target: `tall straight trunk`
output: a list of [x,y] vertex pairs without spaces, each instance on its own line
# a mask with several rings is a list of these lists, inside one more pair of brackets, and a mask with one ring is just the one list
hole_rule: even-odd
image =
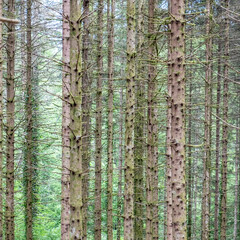
[[205,123],[204,138],[205,144],[204,159],[203,164],[204,162],[204,176],[203,185],[202,208],[202,240],[208,240],[209,238],[210,211],[210,170],[211,166],[210,153],[210,135],[211,127],[210,123],[211,113],[211,86],[212,64],[212,37],[210,36],[211,32],[211,17],[212,12],[211,8],[212,8],[211,0],[207,0],[206,3],[207,18],[206,23],[206,64],[205,87]]
[[118,222],[117,229],[117,240],[121,240],[121,224],[122,216],[121,218],[122,208],[122,172],[123,154],[123,140],[122,142],[123,130],[123,90],[121,87],[120,96],[120,111],[119,116],[120,114],[119,121],[120,126],[119,129],[119,154],[118,173],[118,191],[117,210],[117,219],[118,217],[117,224]]
[[144,117],[144,108],[145,104],[144,93],[144,84],[143,80],[144,72],[144,67],[142,61],[143,56],[144,38],[144,21],[143,17],[144,5],[144,0],[139,0],[138,3],[137,26],[137,37],[138,41],[137,48],[137,57],[136,96],[136,102],[135,123],[134,156],[135,156],[134,163],[134,217],[134,239],[139,240],[143,240],[144,238],[143,214],[144,210],[143,204],[144,200],[144,193],[143,189],[144,181],[143,177],[144,153],[145,148],[144,141],[144,124],[145,126]]
[[124,201],[124,240],[134,240],[134,129],[135,107],[135,50],[135,0],[127,0],[127,61],[126,78],[127,82],[126,91],[126,106],[125,129],[125,178]]
[[221,240],[226,240],[227,220],[227,169],[228,147],[228,127],[227,123],[228,119],[228,83],[229,71],[228,67],[229,61],[229,19],[228,14],[229,14],[227,10],[229,9],[229,0],[224,0],[224,6],[226,9],[224,15],[224,70],[223,68],[224,74],[223,99],[223,121],[224,119],[222,130],[222,188],[221,209]]
[[[234,213],[234,227],[233,236],[233,240],[237,240],[238,228],[238,217],[239,211],[238,207],[239,195],[239,184],[238,186],[239,180],[239,166],[240,162],[239,151],[239,129],[236,129],[236,139],[235,154],[236,152],[235,161],[235,196]],[[237,127],[239,127],[239,118],[238,116],[237,123]],[[239,107],[239,104],[238,105]]]
[[103,55],[102,51],[103,39],[103,0],[98,0],[98,18],[97,49],[98,53],[97,58],[97,69],[98,73],[97,80],[96,105],[96,126],[95,137],[96,141],[95,146],[96,144],[95,169],[95,240],[101,240],[101,182],[102,148],[102,140],[101,142],[102,134],[102,83],[103,61]]
[[84,240],[88,239],[87,238],[87,226],[88,214],[87,210],[88,202],[89,175],[90,149],[90,118],[91,98],[90,94],[91,90],[91,83],[92,83],[88,68],[89,68],[89,61],[88,57],[89,53],[90,38],[89,33],[90,35],[89,22],[90,24],[89,13],[89,0],[84,0],[83,3],[83,40],[82,57],[83,61],[82,90],[83,91],[82,96],[82,110],[83,114],[82,121],[83,126],[82,141],[83,150],[82,154],[83,172],[83,217],[84,215],[83,228]]
[[170,8],[171,20],[170,45],[169,78],[169,82],[171,82],[171,150],[172,163],[171,161],[172,200],[172,221],[173,239],[186,239],[186,199],[185,194],[186,190],[185,177],[185,131],[184,126],[185,118],[184,114],[185,110],[185,58],[184,48],[185,50],[184,17],[185,9],[183,0],[171,0]]
[[[7,138],[6,161],[6,203],[5,212],[6,230],[5,234],[6,234],[5,240],[14,240],[14,123],[15,101],[14,76],[15,64],[14,59],[15,61],[15,28],[13,23],[8,23],[8,27],[7,50],[7,76],[6,80],[7,88],[7,115],[6,134]],[[15,0],[8,0],[8,12],[10,16],[14,14],[15,10]]]
[[113,222],[112,215],[113,215],[112,211],[113,205],[112,207],[113,197],[113,88],[114,66],[114,24],[115,0],[111,0],[111,5],[109,0],[108,0],[107,4],[108,12],[107,10],[108,16],[107,22],[108,28],[108,131],[107,133],[108,137],[107,142],[108,140],[107,152],[108,156],[107,167],[107,240],[113,240]]
[[25,158],[26,164],[25,174],[26,186],[26,201],[25,205],[26,211],[26,240],[33,240],[33,125],[32,102],[33,98],[32,93],[32,36],[31,38],[32,30],[32,24],[31,20],[32,16],[32,0],[28,0],[27,3],[27,58],[26,81],[26,101],[25,105],[26,111],[27,130],[26,141],[26,160]]
[[148,11],[148,26],[149,42],[148,40],[149,47],[148,51],[149,57],[148,82],[148,150],[146,175],[146,190],[147,206],[146,210],[147,214],[146,231],[146,239],[149,240],[154,239],[158,239],[158,144],[157,146],[158,140],[157,133],[158,135],[157,122],[157,99],[156,101],[157,93],[157,86],[156,77],[157,77],[155,60],[156,62],[156,37],[154,33],[155,31],[154,20],[155,4],[155,0],[149,0]]
[[[0,240],[4,239],[3,238],[3,56],[2,47],[0,50]],[[0,22],[0,46],[2,46],[3,40],[2,35],[3,33],[2,22]],[[0,0],[0,17],[2,17],[3,5],[3,4],[2,0]]]
[[[214,240],[218,240],[219,238],[219,172],[220,152],[220,118],[216,117],[216,152],[215,171],[215,197],[214,224]],[[221,94],[221,60],[222,46],[221,39],[219,39],[218,46],[218,53],[219,53],[218,58],[218,62],[217,89],[217,95],[216,112],[216,116],[219,116],[220,116],[220,112]]]
[[70,18],[70,0],[63,0],[63,26],[62,24],[63,32],[63,40],[62,45],[63,43],[62,54],[63,67],[62,80],[62,95],[63,99],[62,104],[62,175],[61,180],[62,184],[61,213],[61,240],[69,240],[70,218],[70,201],[69,203],[70,197],[70,126],[69,128],[70,122],[70,107],[69,103],[70,99],[70,71],[71,73],[70,64],[70,26],[69,22]]
[[81,14],[81,3],[77,0],[71,0],[70,3],[70,23],[71,21],[70,30],[70,57],[71,77],[70,90],[71,94],[70,103],[70,127],[71,131],[70,140],[70,240],[77,239],[83,239],[83,223],[84,219],[83,212],[83,179],[82,156],[82,55],[82,49],[81,42],[82,34],[81,23],[79,17]]

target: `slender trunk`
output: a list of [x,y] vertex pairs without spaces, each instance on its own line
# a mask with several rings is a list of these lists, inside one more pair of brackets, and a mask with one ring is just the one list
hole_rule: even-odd
[[[14,78],[14,74],[15,62],[14,64],[15,56],[15,28],[13,23],[8,23],[8,27],[7,50],[7,80],[6,78],[7,86],[7,115],[6,134],[7,138],[6,161],[6,206],[5,210],[6,232],[6,240],[14,240],[14,123],[15,101]],[[15,0],[8,0],[8,14],[14,14],[15,10]]]
[[95,240],[100,240],[101,238],[101,179],[102,145],[102,140],[101,142],[102,134],[102,83],[103,61],[102,47],[103,43],[103,0],[99,0],[98,3],[98,20],[97,49],[98,53],[97,58],[97,63],[98,73],[97,82],[96,105],[96,130],[95,134],[96,142],[96,149],[95,170]]
[[204,161],[204,176],[203,185],[202,208],[202,240],[208,240],[209,238],[210,211],[210,167],[211,163],[210,156],[210,133],[211,127],[210,123],[211,107],[211,86],[212,64],[212,39],[210,35],[211,33],[211,15],[212,13],[211,8],[212,8],[211,4],[211,0],[207,0],[206,3],[207,18],[206,23],[206,65],[205,88],[205,125],[204,138],[205,144]]
[[224,122],[223,123],[222,144],[222,189],[221,210],[221,240],[226,240],[227,220],[227,164],[228,152],[227,154],[228,148],[228,126],[226,123],[228,120],[228,79],[229,73],[228,75],[229,53],[229,19],[228,14],[229,4],[229,0],[224,0],[224,7],[226,8],[225,13],[224,26],[225,24],[224,35],[225,39],[224,40],[225,44],[224,49],[224,77],[223,98],[223,118]]
[[86,240],[87,238],[87,226],[88,214],[87,210],[88,202],[89,175],[90,149],[90,117],[91,99],[90,95],[91,87],[91,79],[89,76],[88,67],[89,69],[89,61],[88,57],[89,53],[90,38],[89,33],[89,25],[90,21],[89,16],[89,0],[84,0],[83,3],[83,44],[82,53],[83,65],[82,88],[83,93],[82,98],[82,110],[83,114],[82,121],[83,127],[82,125],[83,130],[82,137],[83,138],[82,142],[83,150],[82,154],[83,172],[83,214],[84,218],[83,223],[83,235],[84,235],[83,239]]
[[158,135],[157,122],[157,103],[156,99],[157,95],[157,89],[156,76],[157,78],[155,61],[156,59],[156,51],[155,53],[156,45],[156,37],[154,33],[155,29],[154,22],[155,0],[150,0],[148,5],[149,17],[148,29],[149,39],[149,47],[148,51],[149,55],[149,60],[148,83],[148,147],[147,168],[146,175],[147,173],[146,186],[147,207],[146,238],[147,240],[158,239],[158,152],[157,147],[158,140],[157,133]]
[[143,177],[144,151],[144,124],[145,126],[144,117],[144,112],[143,114],[145,104],[144,95],[144,85],[143,81],[144,71],[144,67],[142,63],[144,42],[144,23],[143,14],[144,0],[139,0],[138,3],[137,33],[138,40],[137,49],[137,61],[136,94],[136,102],[135,125],[135,130],[134,128],[135,133],[134,146],[135,144],[134,153],[135,158],[134,163],[134,217],[135,215],[134,222],[134,239],[139,240],[143,240],[144,238],[143,232],[144,228],[143,223],[143,217],[144,207],[143,209],[144,193],[143,189],[144,181]]
[[82,51],[81,46],[81,34],[82,30],[81,28],[79,16],[81,16],[81,5],[78,0],[71,0],[70,3],[70,19],[71,23],[70,28],[70,57],[71,77],[70,92],[71,90],[70,107],[70,128],[71,132],[70,139],[70,240],[77,239],[83,239],[83,223],[84,219],[83,212],[83,193],[82,189],[83,185],[82,152],[82,63],[82,59],[81,55]]
[[107,132],[108,138],[108,148],[107,152],[108,156],[107,169],[107,238],[108,240],[112,240],[113,238],[113,223],[112,214],[113,188],[113,87],[114,65],[114,21],[115,15],[114,17],[115,7],[115,0],[111,0],[111,4],[110,5],[110,0],[108,0],[107,4],[108,6],[108,17],[107,21],[108,29],[108,134]]
[[62,206],[61,215],[61,240],[69,240],[70,220],[70,201],[69,203],[70,195],[70,126],[69,128],[70,122],[70,107],[69,103],[70,97],[70,41],[70,27],[69,23],[70,17],[70,0],[65,0],[67,1],[63,1],[63,47],[62,52],[63,50],[62,57],[63,64],[62,83],[62,94],[63,98],[62,107],[62,181],[62,198],[61,202]]
[[127,64],[126,77],[127,81],[126,92],[126,107],[125,130],[125,179],[124,202],[124,240],[134,240],[134,129],[135,107],[135,45],[135,0],[127,0]]
[[[3,238],[3,208],[2,204],[3,200],[3,188],[2,184],[3,176],[3,57],[2,48],[0,48],[0,240],[4,239]],[[2,33],[3,35],[2,28],[2,22],[0,22],[0,45],[1,47],[3,42]],[[3,5],[3,4],[2,0],[0,0],[0,17],[2,17]]]
[[185,54],[184,56],[185,43],[184,24],[185,26],[184,17],[185,9],[183,0],[171,0],[170,8],[171,20],[170,44],[169,81],[172,85],[171,86],[171,151],[172,160],[171,165],[172,173],[171,171],[172,191],[172,217],[173,235],[173,239],[186,239],[186,202],[185,191],[186,186],[185,181],[185,131],[184,127],[185,117],[184,115],[185,109]]
[[[236,154],[235,159],[235,196],[234,213],[234,227],[233,236],[233,240],[237,240],[238,216],[238,211],[239,189],[239,185],[238,187],[239,179],[239,165],[240,161],[239,152],[239,129],[236,129],[236,143],[235,150]],[[237,127],[239,127],[239,119],[237,119]],[[239,104],[238,105],[239,107]]]
[[33,152],[32,154],[33,148],[33,130],[32,107],[32,51],[32,38],[31,36],[32,32],[31,27],[32,29],[31,17],[32,19],[32,0],[28,0],[27,3],[27,56],[26,83],[26,103],[25,105],[26,109],[27,121],[26,150],[26,168],[25,172],[26,176],[26,201],[25,205],[26,211],[26,240],[33,240],[33,231],[32,233],[33,227]]
[[[215,173],[215,202],[214,221],[214,240],[218,240],[219,238],[219,171],[220,151],[220,118],[216,117],[216,154]],[[216,116],[219,116],[220,116],[220,112],[221,92],[221,52],[222,44],[220,39],[219,38],[218,47],[218,51],[219,55],[218,58],[218,62],[217,89],[217,95],[216,112]]]
[[122,210],[122,170],[123,153],[122,149],[123,150],[122,146],[123,146],[122,140],[123,130],[123,90],[121,87],[120,98],[120,115],[119,122],[120,126],[119,133],[119,156],[118,175],[118,196],[117,209],[118,215],[117,213],[118,218],[117,223],[118,223],[117,228],[117,240],[121,240],[121,224],[122,216],[121,218]]

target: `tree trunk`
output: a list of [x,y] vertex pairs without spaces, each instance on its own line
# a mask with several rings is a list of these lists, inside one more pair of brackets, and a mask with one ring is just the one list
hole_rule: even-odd
[[70,218],[70,201],[69,203],[70,195],[70,126],[69,128],[70,122],[70,107],[69,103],[70,99],[70,70],[71,72],[70,65],[70,27],[69,23],[70,17],[70,0],[63,0],[63,38],[62,59],[63,63],[62,84],[62,95],[63,99],[62,104],[62,180],[61,178],[62,184],[61,217],[61,240],[69,240]]
[[148,14],[149,19],[148,26],[149,42],[148,40],[149,47],[148,51],[149,55],[149,60],[148,83],[148,147],[147,168],[146,175],[147,173],[146,186],[147,207],[146,238],[147,240],[158,239],[158,144],[158,140],[157,133],[158,135],[157,122],[157,89],[156,76],[157,78],[155,59],[156,61],[156,36],[154,33],[155,29],[154,22],[155,0],[150,0],[148,7]]
[[183,0],[171,0],[170,8],[171,20],[170,44],[169,81],[172,84],[171,87],[171,154],[172,160],[171,165],[172,173],[171,171],[172,191],[172,217],[173,235],[173,239],[186,239],[186,199],[185,194],[186,190],[185,181],[185,131],[184,126],[185,118],[184,114],[185,110],[185,60],[184,48],[185,50],[184,17],[185,9]]
[[81,16],[81,4],[76,0],[72,0],[70,3],[70,23],[71,21],[70,30],[70,56],[71,78],[71,84],[70,91],[71,89],[70,108],[70,128],[71,132],[70,139],[70,240],[76,239],[83,240],[83,223],[84,219],[83,212],[83,179],[82,156],[82,55],[81,37],[82,30],[81,28],[79,16]]
[[96,106],[96,129],[95,133],[96,145],[96,149],[95,170],[95,240],[101,240],[101,179],[102,145],[102,140],[101,142],[102,134],[102,83],[103,61],[102,49],[103,41],[103,0],[98,0],[98,18],[97,49],[98,53],[97,58],[97,69],[98,73],[97,80]]
[[207,0],[206,3],[207,18],[206,23],[206,65],[205,88],[205,122],[204,139],[205,143],[204,162],[203,160],[204,166],[204,176],[203,185],[202,208],[202,240],[208,240],[209,238],[210,211],[210,171],[211,167],[210,152],[210,135],[211,127],[210,123],[211,115],[211,85],[212,63],[212,37],[210,36],[211,32],[211,27],[212,7],[211,0]]
[[143,189],[144,183],[143,175],[144,153],[145,148],[144,137],[144,124],[145,126],[144,117],[144,108],[145,104],[144,87],[144,66],[142,62],[143,55],[144,39],[144,21],[143,16],[144,4],[144,0],[139,0],[138,3],[137,33],[138,42],[137,49],[137,61],[136,94],[136,104],[135,121],[135,125],[134,154],[135,158],[134,163],[134,217],[134,239],[139,240],[143,240],[144,238],[143,232],[144,228],[143,223],[143,214],[144,210],[143,206],[144,202],[144,193]]
[[90,94],[91,90],[91,85],[92,83],[88,68],[89,68],[89,61],[88,57],[89,53],[90,38],[89,33],[90,29],[89,28],[90,21],[89,16],[89,0],[84,0],[83,3],[83,45],[82,52],[83,64],[82,89],[83,93],[82,98],[82,109],[83,115],[82,122],[83,126],[82,141],[83,150],[82,154],[83,172],[83,214],[84,218],[83,225],[83,232],[84,236],[83,240],[87,240],[87,230],[88,210],[87,212],[88,206],[88,199],[89,177],[89,173],[90,151],[90,120],[91,102],[91,98]]
[[108,0],[107,5],[107,14],[108,36],[108,133],[107,131],[108,139],[108,144],[107,149],[108,156],[107,169],[107,240],[113,240],[113,222],[112,215],[113,187],[113,87],[114,65],[114,28],[115,0],[111,0],[111,5],[109,0]]
[[224,32],[224,40],[225,44],[224,49],[224,77],[223,98],[223,118],[224,122],[223,123],[222,144],[222,189],[221,210],[221,240],[226,240],[227,220],[227,164],[228,152],[227,154],[228,148],[228,126],[226,123],[228,120],[228,81],[229,73],[228,75],[229,53],[229,19],[228,14],[229,14],[227,10],[229,9],[229,0],[224,0],[224,7],[226,8],[224,16],[225,17],[224,22],[225,27]]
[[126,77],[127,81],[126,92],[126,109],[125,132],[125,179],[124,202],[124,240],[134,240],[134,129],[135,107],[135,56],[136,52],[135,47],[135,0],[127,0],[127,64]]
[[[6,78],[7,86],[7,115],[6,134],[7,138],[6,161],[6,206],[5,210],[6,232],[6,240],[14,240],[14,123],[15,103],[14,76],[15,62],[14,64],[15,56],[15,28],[13,23],[8,23],[8,27],[7,50],[7,80]],[[15,0],[8,0],[8,12],[11,18],[15,11]]]
[[26,201],[25,205],[26,211],[26,240],[33,240],[33,205],[33,151],[33,129],[32,106],[32,99],[33,101],[32,94],[32,36],[31,38],[32,30],[32,25],[31,21],[32,15],[32,0],[28,0],[27,3],[27,58],[26,81],[26,101],[25,105],[27,118],[26,117],[27,126],[26,145],[27,143],[26,150],[26,167],[25,171]]

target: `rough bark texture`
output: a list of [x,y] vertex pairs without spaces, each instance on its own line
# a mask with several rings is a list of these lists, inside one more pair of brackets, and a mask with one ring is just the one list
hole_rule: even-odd
[[62,104],[62,180],[61,178],[62,184],[61,215],[61,240],[69,240],[70,215],[70,201],[69,203],[70,195],[70,127],[69,129],[70,121],[70,107],[69,103],[70,97],[70,40],[70,26],[69,22],[70,18],[70,0],[63,0],[63,43],[62,55],[63,53],[62,59],[63,63],[62,84],[62,95],[63,99]]
[[[7,140],[6,159],[6,205],[5,212],[6,230],[5,234],[6,234],[5,240],[14,240],[14,123],[15,101],[14,76],[14,72],[15,46],[15,28],[13,23],[8,23],[8,27],[7,50],[7,76],[6,80],[7,88],[7,113],[6,136]],[[8,0],[8,12],[11,18],[15,11],[15,0]]]
[[115,0],[108,0],[107,4],[108,8],[107,14],[108,13],[107,19],[108,31],[108,133],[107,131],[108,138],[107,155],[108,153],[107,170],[107,240],[113,240],[113,215],[112,211],[113,205],[112,207],[113,197],[113,88],[114,66],[114,26]]
[[90,149],[90,118],[91,98],[90,94],[92,81],[89,72],[89,65],[90,67],[89,59],[89,55],[90,35],[89,37],[90,31],[89,26],[90,22],[89,15],[89,0],[84,0],[83,3],[83,45],[82,52],[83,64],[82,87],[82,110],[83,114],[82,121],[83,126],[82,141],[83,150],[82,154],[83,172],[83,213],[84,219],[83,224],[84,240],[88,239],[87,238],[87,230],[88,210],[87,212],[88,206],[88,197],[89,175]]
[[97,69],[98,73],[97,80],[96,105],[96,129],[95,133],[96,143],[95,142],[96,147],[95,172],[95,240],[101,240],[101,179],[102,145],[102,140],[101,142],[102,134],[102,84],[103,62],[102,48],[103,42],[103,0],[98,0],[98,22],[97,45],[97,49],[98,53],[97,58]]
[[146,225],[146,240],[158,239],[158,143],[157,112],[157,89],[156,76],[157,78],[156,69],[156,63],[155,65],[156,57],[156,39],[154,22],[155,0],[149,0],[148,9],[148,32],[149,36],[148,43],[149,44],[148,51],[149,57],[148,82],[148,145],[147,143],[148,149],[147,154],[148,152],[146,167],[146,199],[147,197],[146,216],[147,220]]
[[71,91],[70,106],[70,128],[71,132],[70,139],[70,240],[80,239],[81,240],[83,239],[83,223],[84,219],[83,212],[83,193],[82,189],[83,185],[82,152],[82,61],[81,36],[81,32],[82,32],[80,19],[81,15],[81,3],[77,0],[71,0],[70,3],[70,56],[71,78],[71,82],[70,87]]
[[32,154],[33,148],[33,125],[32,102],[33,99],[32,94],[32,36],[31,38],[32,30],[32,25],[31,21],[32,15],[32,0],[28,0],[27,3],[27,55],[26,84],[26,101],[25,105],[26,111],[27,132],[26,139],[26,167],[25,171],[26,201],[25,205],[26,211],[26,240],[33,240],[33,152]]
[[206,12],[207,17],[206,24],[206,68],[205,83],[205,112],[204,141],[205,149],[203,162],[204,164],[204,175],[203,184],[202,207],[202,240],[208,240],[209,238],[210,211],[210,174],[211,167],[210,150],[210,135],[211,127],[210,123],[211,115],[211,86],[212,64],[212,37],[210,36],[211,32],[211,19],[212,9],[211,11],[212,5],[211,0],[206,0],[206,8],[207,14]]
[[134,240],[134,177],[134,129],[135,107],[135,53],[136,55],[135,48],[135,0],[128,0],[127,3],[127,62],[126,77],[127,81],[126,92],[126,107],[125,130],[125,179],[124,202],[124,240]]
[[[2,184],[3,174],[3,58],[2,47],[0,50],[0,240],[4,239],[3,238],[3,195],[3,188]],[[0,46],[2,46],[2,39],[3,41],[2,34],[2,22],[0,22]],[[0,0],[0,18],[2,15],[2,4],[3,4],[2,0]]]
[[117,210],[117,214],[118,218],[117,223],[118,223],[117,228],[117,240],[121,240],[121,230],[122,216],[121,218],[122,210],[122,170],[123,152],[123,145],[122,141],[123,131],[123,94],[123,90],[121,87],[120,98],[120,116],[119,120],[120,124],[119,135],[119,154],[118,173],[118,193]]
[[136,88],[136,103],[135,120],[135,124],[134,155],[134,209],[134,239],[139,240],[143,240],[144,238],[143,211],[144,213],[144,192],[143,188],[144,184],[143,174],[144,166],[144,152],[145,148],[144,135],[144,127],[145,123],[144,112],[145,101],[144,90],[144,66],[142,62],[143,55],[144,39],[144,20],[143,16],[144,12],[144,0],[138,0],[137,31],[137,37],[138,41],[137,48],[137,65]]
[[169,79],[171,83],[171,152],[172,160],[171,165],[172,173],[171,171],[172,193],[172,213],[173,239],[176,240],[182,239],[182,240],[186,239],[186,199],[185,194],[186,190],[185,181],[185,131],[184,126],[185,118],[184,114],[185,110],[185,57],[184,50],[185,46],[184,40],[185,36],[184,29],[185,24],[184,19],[185,8],[184,7],[184,0],[171,0],[170,8],[171,20],[170,44]]
[[[228,70],[229,58],[229,19],[228,14],[229,14],[227,10],[225,10],[224,17],[224,45],[225,43],[224,50],[224,76],[223,97],[223,117],[224,123],[223,121],[222,136],[222,187],[221,208],[221,240],[226,240],[227,220],[227,171],[228,149],[228,125],[226,124],[228,120],[228,81],[229,73],[228,75],[229,69]],[[229,0],[224,0],[224,7],[229,10]]]

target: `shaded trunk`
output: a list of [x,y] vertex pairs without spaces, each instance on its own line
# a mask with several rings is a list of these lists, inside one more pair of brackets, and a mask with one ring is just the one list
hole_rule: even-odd
[[[8,23],[8,27],[7,50],[7,76],[6,80],[7,88],[7,114],[6,135],[7,139],[6,160],[6,205],[5,210],[6,232],[6,240],[14,240],[14,123],[15,101],[14,76],[15,62],[14,64],[15,56],[15,28],[13,23]],[[15,11],[15,0],[8,0],[8,12],[11,18]]]
[[134,240],[134,129],[135,107],[135,53],[135,4],[135,0],[127,0],[127,61],[126,78],[127,82],[126,91],[126,106],[125,129],[125,179],[124,202],[124,240]]
[[70,139],[70,240],[77,239],[83,239],[83,223],[84,219],[83,212],[83,179],[82,156],[82,88],[82,48],[81,44],[82,32],[79,16],[81,16],[81,4],[76,0],[72,0],[70,3],[70,19],[71,23],[70,28],[70,56],[71,78],[70,89],[71,93],[70,104],[70,128],[71,132]]
[[227,10],[229,9],[229,0],[224,0],[224,6],[226,9],[224,15],[224,67],[223,72],[224,70],[224,76],[223,97],[223,121],[224,119],[222,130],[222,182],[221,215],[221,240],[226,240],[227,220],[227,169],[228,149],[228,125],[226,124],[228,120],[228,80],[229,74],[228,75],[229,70],[228,68],[229,60],[229,19],[228,14],[229,14]]
[[70,126],[69,128],[70,122],[70,107],[69,103],[70,99],[70,70],[71,72],[70,65],[70,26],[69,22],[70,18],[70,0],[63,0],[63,38],[62,59],[63,63],[62,84],[62,95],[63,99],[62,104],[62,176],[61,180],[62,184],[61,217],[61,240],[69,240],[70,218],[70,201],[69,203],[70,197]]
[[101,240],[101,182],[102,148],[102,139],[101,141],[102,135],[102,84],[103,62],[102,48],[103,42],[103,0],[98,0],[98,20],[97,49],[98,53],[97,58],[97,69],[98,73],[97,80],[96,105],[96,117],[95,144],[96,148],[95,165],[95,240]]
[[109,0],[108,0],[107,4],[107,8],[108,42],[108,133],[107,131],[108,138],[107,155],[108,153],[107,172],[107,240],[113,240],[113,221],[112,217],[113,187],[113,88],[114,66],[114,24],[115,0],[111,0],[111,5]]
[[186,239],[186,199],[185,194],[186,190],[185,177],[185,131],[184,127],[185,117],[184,115],[185,111],[185,58],[184,48],[185,50],[184,17],[185,9],[183,0],[171,0],[170,8],[171,22],[170,42],[169,81],[171,84],[171,156],[172,160],[171,164],[172,200],[172,215],[173,239]]

